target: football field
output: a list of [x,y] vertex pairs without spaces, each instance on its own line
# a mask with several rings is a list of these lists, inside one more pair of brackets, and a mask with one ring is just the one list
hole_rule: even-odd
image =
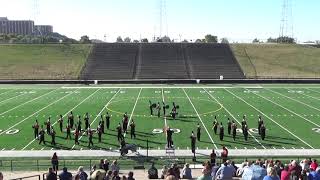
[[[222,84],[220,85],[98,85],[93,86],[77,85],[0,85],[0,151],[17,150],[48,150],[52,149],[83,150],[88,149],[88,137],[84,132],[80,137],[80,145],[74,145],[73,135],[71,140],[65,140],[66,132],[60,132],[57,120],[59,115],[63,116],[65,128],[69,111],[73,111],[76,123],[78,120],[77,116],[81,115],[81,121],[87,111],[90,115],[91,128],[96,129],[100,120],[100,115],[105,116],[107,111],[111,116],[110,128],[102,137],[102,142],[98,144],[98,135],[94,134],[94,146],[89,149],[119,149],[116,127],[122,120],[123,115],[126,111],[130,121],[135,120],[137,139],[130,139],[130,128],[125,136],[126,142],[135,144],[142,149],[147,149],[147,140],[149,149],[165,149],[166,139],[163,129],[168,126],[174,130],[173,140],[176,149],[190,149],[191,145],[190,135],[192,131],[196,132],[198,122],[201,127],[201,141],[197,141],[196,145],[197,149],[221,149],[223,145],[231,149],[320,149],[320,85],[309,84],[299,85],[288,84],[278,85],[273,84],[265,85],[240,85]],[[38,145],[39,140],[34,139],[32,127],[36,119],[45,127],[44,122],[51,116],[51,122],[56,132],[56,147],[50,144],[51,139],[50,135],[45,135],[46,145]],[[163,101],[170,106],[164,117],[162,109],[160,117],[150,115],[149,100],[153,103],[160,102],[161,106]],[[219,123],[222,122],[225,130],[224,140],[220,142],[219,135],[214,134],[212,126],[215,115]],[[237,138],[234,142],[232,137],[227,133],[227,117],[235,121],[238,126]],[[259,114],[261,115],[267,129],[265,141],[261,139],[257,131]],[[240,128],[243,114],[247,119],[249,130],[249,138],[246,142]],[[179,106],[178,117],[174,121],[170,116],[173,101]],[[81,126],[84,128],[84,121]],[[157,114],[156,109],[153,114]]]

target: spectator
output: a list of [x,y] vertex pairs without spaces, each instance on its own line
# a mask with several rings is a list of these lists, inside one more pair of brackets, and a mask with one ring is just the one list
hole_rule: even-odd
[[158,179],[158,171],[154,165],[154,164],[153,162],[149,170],[148,171],[148,178],[151,179]]
[[317,170],[319,171],[316,171],[312,168],[310,168],[310,172],[308,176],[308,180],[320,180],[320,169]]
[[290,180],[290,178],[289,167],[287,166],[285,166],[281,173],[281,177],[280,175],[281,179],[282,180]]
[[182,170],[182,178],[185,179],[192,179],[192,175],[191,170],[189,167],[189,165],[187,162]]
[[302,160],[300,163],[300,167],[301,165],[302,170],[304,170],[308,171],[310,166],[307,159]]
[[109,169],[109,163],[107,159],[105,159],[103,163],[103,168],[101,169],[104,169],[107,173]]
[[235,173],[235,169],[226,161],[218,170],[216,174],[216,178],[219,179],[224,180],[228,180],[232,179],[232,178]]
[[221,156],[223,163],[226,162],[226,161],[228,157],[228,149],[224,146],[223,145]]
[[289,168],[289,173],[291,174],[292,171],[295,171],[298,177],[300,177],[302,169],[301,168],[295,160],[293,160],[290,165]]
[[308,180],[308,178],[307,171],[305,170],[303,170],[301,174],[301,180]]
[[245,168],[248,167],[247,164],[249,162],[243,162],[240,167],[236,170],[236,176],[240,177],[240,175],[241,177],[243,173]]
[[313,168],[311,169],[316,170],[318,168],[318,164],[316,159],[313,159],[311,165],[310,163],[310,168]]
[[213,167],[212,165],[211,171],[211,175],[214,180],[216,178],[216,174],[219,168],[220,168],[220,164],[218,163],[216,163]]
[[3,175],[1,171],[0,174],[0,180],[3,180]]
[[280,180],[280,179],[277,174],[275,168],[271,167],[267,169],[267,174],[269,174],[262,179],[264,180]]
[[168,172],[168,169],[166,165],[164,165],[161,171],[161,177],[159,178],[164,179],[165,179],[166,176]]
[[72,180],[72,174],[69,172],[68,172],[66,167],[64,167],[63,170],[59,175],[59,179],[62,180]]
[[118,165],[117,160],[114,160],[111,165],[110,167],[111,171],[115,171],[119,172],[120,169]]
[[53,168],[49,168],[48,170],[48,174],[46,176],[46,180],[57,180],[57,176],[54,171]]
[[213,149],[211,154],[210,155],[210,161],[212,166],[214,166],[216,162],[216,154],[214,149]]
[[276,171],[278,176],[281,177],[281,173],[284,168],[283,163],[282,165],[281,161],[277,160],[275,162],[275,166],[274,167]]
[[55,152],[52,157],[51,160],[53,171],[57,172],[58,170],[58,166],[59,162],[58,161],[58,157],[56,153],[57,152]]
[[173,175],[168,175],[166,178],[166,180],[179,180]]
[[112,176],[112,171],[110,169],[107,173],[106,178],[105,176],[104,180],[111,180]]
[[74,180],[80,180],[80,175],[78,174],[76,174],[74,178]]
[[135,178],[133,178],[134,173],[131,171],[128,173],[128,177],[127,180],[135,180]]
[[290,178],[290,180],[299,180],[298,176],[297,175],[296,171],[291,171]]
[[97,167],[96,169],[96,165],[93,165],[90,171],[90,177],[92,175],[95,170],[96,172]]
[[105,160],[101,159],[100,158],[99,169],[105,169],[103,167],[104,161]]
[[124,175],[123,175],[121,180],[127,180],[127,177]]
[[120,176],[119,175],[118,171],[113,171],[112,178],[110,179],[115,180],[121,180]]
[[102,169],[97,169],[93,172],[92,173],[90,177],[90,179],[95,180],[103,180],[104,179],[106,175],[106,171],[105,171]]
[[198,180],[210,180],[212,179],[211,172],[211,164],[210,162],[206,162],[205,164],[204,162],[204,166],[202,172],[202,176],[198,177]]
[[178,164],[173,163],[171,166],[171,167],[173,170],[174,176],[178,179],[180,179],[180,170],[178,166],[176,165]]
[[[245,168],[242,176],[243,179],[249,179],[260,180],[264,178],[267,174],[267,170],[262,167],[263,166],[262,162],[258,160],[256,163],[247,168]],[[249,164],[251,164],[250,162]]]
[[77,175],[79,175],[79,179],[82,180],[87,180],[88,176],[84,171],[82,166],[81,165],[78,169]]

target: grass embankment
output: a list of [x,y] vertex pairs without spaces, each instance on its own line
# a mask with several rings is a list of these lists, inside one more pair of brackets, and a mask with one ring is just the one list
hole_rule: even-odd
[[60,44],[33,45],[27,44],[29,45],[22,44],[24,45],[0,45],[0,79],[78,79],[81,70],[85,63],[91,48],[91,45],[75,44],[72,45]]
[[309,46],[295,45],[277,44],[232,44],[231,46],[236,57],[239,63],[247,78],[313,78],[320,78],[320,48],[313,47]]

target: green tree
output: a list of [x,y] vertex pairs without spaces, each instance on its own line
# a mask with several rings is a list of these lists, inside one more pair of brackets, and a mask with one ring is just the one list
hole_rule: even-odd
[[124,39],[124,42],[129,43],[131,42],[131,38],[127,37]]
[[218,37],[216,36],[214,36],[210,34],[209,34],[205,36],[205,42],[208,43],[217,43],[218,41]]
[[91,42],[88,36],[86,35],[85,35],[81,37],[80,42],[81,43],[85,44],[90,43],[91,43]]
[[148,43],[148,39],[146,38],[144,38],[140,40],[142,41],[140,42],[144,43]]
[[229,42],[227,38],[222,38],[221,41],[222,44],[229,44]]
[[122,43],[123,41],[122,37],[120,36],[118,36],[116,40],[117,43]]
[[256,38],[251,42],[254,43],[259,43],[260,41],[260,40]]

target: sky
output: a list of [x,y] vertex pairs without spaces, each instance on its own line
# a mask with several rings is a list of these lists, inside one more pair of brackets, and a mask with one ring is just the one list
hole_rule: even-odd
[[[35,24],[48,24],[53,26],[54,31],[75,39],[79,39],[83,35],[87,35],[92,39],[99,39],[114,42],[118,36],[134,39],[146,38],[151,39],[160,35],[160,0],[0,0],[0,17],[7,17],[12,20],[22,20],[27,19],[35,20]],[[283,0],[166,0],[163,6],[162,27],[161,35],[166,35],[178,41],[181,39],[194,39],[203,38],[207,34],[217,35],[219,39],[226,37],[232,42],[250,42],[255,38],[265,40],[270,37],[278,37],[280,32],[280,26]],[[293,36],[300,42],[311,40],[320,40],[320,15],[319,11],[320,5],[320,0],[292,0],[292,15],[288,18],[293,27]]]

